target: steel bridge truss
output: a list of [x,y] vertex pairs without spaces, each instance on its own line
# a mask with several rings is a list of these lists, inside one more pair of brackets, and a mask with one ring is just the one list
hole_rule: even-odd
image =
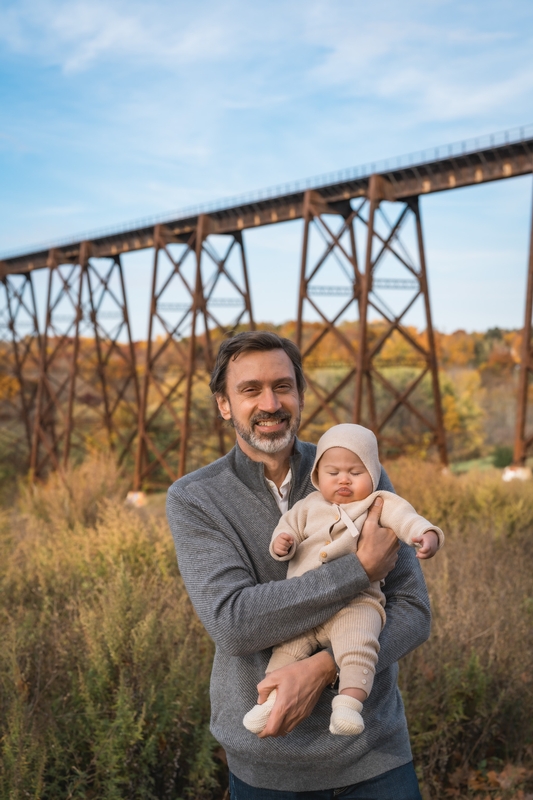
[[18,454],[25,453],[22,459],[24,464],[31,450],[35,401],[40,371],[41,338],[37,316],[35,294],[31,272],[21,275],[6,275],[2,281],[0,291],[4,297],[0,309],[0,376],[3,400],[1,434],[7,456],[18,461]]
[[[431,313],[418,197],[396,204],[396,220],[390,223],[382,206],[390,191],[380,176],[373,176],[369,186],[369,197],[363,201],[328,204],[315,192],[307,191],[304,202],[304,228],[296,340],[301,349],[312,401],[308,396],[302,429],[312,426],[316,419],[327,415],[333,425],[347,419],[369,426],[393,452],[405,445],[405,436],[395,442],[387,438],[385,429],[395,414],[402,409],[413,417],[429,435],[428,445],[436,445],[442,463],[447,464],[446,444],[438,377],[438,369]],[[402,322],[418,300],[422,300],[425,319],[425,342]],[[395,334],[400,337],[409,354],[403,356],[401,369],[383,357],[384,348]],[[315,356],[328,337],[335,339],[336,362],[329,365]],[[402,229],[414,221],[417,258],[413,260],[401,237]],[[432,401],[429,416],[416,397],[416,390],[428,376]],[[336,261],[337,275],[345,281],[332,285],[317,283],[331,260]],[[303,338],[306,306],[321,322],[308,342]],[[312,226],[323,240],[323,249],[316,260],[309,262],[309,245]],[[358,260],[355,230],[356,221],[362,223],[366,240],[364,259]],[[350,335],[350,327],[342,325],[342,319],[354,305],[358,320],[355,337]],[[389,296],[399,291],[407,297],[393,308]],[[382,321],[382,325],[367,324],[370,311]],[[326,381],[321,384],[314,373],[321,366]],[[333,313],[324,309],[324,302],[335,299]],[[341,218],[335,229],[331,215]]]
[[74,450],[78,455],[104,442],[116,452],[119,463],[123,461],[134,438],[138,419],[139,394],[135,350],[131,334],[122,264],[119,256],[109,259],[94,259],[90,257],[90,243],[85,243],[80,249],[79,264],[61,264],[57,252],[51,252],[43,333],[40,338],[39,377],[34,412],[30,467],[36,477],[50,469],[63,470]]
[[[196,429],[192,428],[191,411],[196,383],[205,399],[209,397],[208,382],[220,340],[241,325],[254,329],[254,323],[246,260],[242,234],[238,231],[226,237],[224,253],[219,256],[213,242],[208,239],[211,228],[209,217],[200,215],[196,229],[190,235],[177,237],[160,225],[154,232],[154,258],[149,323],[139,417],[139,425],[133,488],[138,489],[145,484],[162,485],[184,474],[188,467],[187,458],[194,440],[198,449],[204,446],[204,456],[218,457],[226,452],[225,430],[214,405],[208,402],[196,422]],[[225,307],[233,310],[231,322],[224,324],[219,318],[219,310]],[[213,432],[215,441],[205,454],[205,442]],[[154,333],[158,325],[162,335],[154,341]]]
[[[0,427],[4,451],[20,459],[24,454],[35,478],[53,469],[63,471],[68,462],[95,448],[110,447],[131,476],[134,489],[162,486],[228,450],[232,437],[216,413],[207,388],[219,342],[237,329],[255,328],[243,230],[302,218],[303,232],[295,340],[301,349],[308,388],[302,431],[311,440],[328,424],[354,420],[373,428],[388,455],[412,445],[434,448],[443,464],[448,463],[419,199],[421,195],[533,172],[533,137],[513,140],[506,135],[504,141],[475,150],[448,151],[432,161],[403,165],[368,175],[341,173],[334,182],[264,196],[166,222],[143,226],[0,260]],[[523,464],[533,444],[533,431],[528,415],[533,374],[533,226],[532,222],[515,441],[515,464]],[[150,248],[154,251],[146,340],[133,342],[122,253]],[[38,310],[34,277],[36,270],[47,271],[46,308]],[[408,326],[407,315],[417,305],[425,324],[423,334]]]
[[[190,440],[201,440],[208,456],[224,454],[228,446],[223,425],[208,397],[204,415],[191,427],[191,413],[196,383],[200,394],[207,397],[209,377],[220,340],[240,326],[253,330],[254,324],[243,237],[240,231],[223,238],[224,252],[218,254],[215,242],[209,240],[210,220],[202,215],[194,232],[178,238],[161,225],[154,229],[154,253],[147,341],[134,343],[131,332],[123,268],[119,254],[109,258],[91,258],[91,243],[83,243],[76,264],[61,264],[58,251],[50,251],[45,319],[40,327],[31,273],[3,277],[4,300],[0,322],[2,374],[12,382],[3,392],[9,401],[4,413],[15,449],[24,440],[33,476],[40,477],[51,469],[63,471],[71,458],[79,458],[89,450],[109,447],[116,452],[118,464],[127,463],[135,487],[164,485],[186,472]],[[221,309],[230,310],[231,320],[225,323],[218,318]]]

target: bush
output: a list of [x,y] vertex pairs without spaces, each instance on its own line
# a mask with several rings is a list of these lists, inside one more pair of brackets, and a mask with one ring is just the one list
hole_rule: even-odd
[[502,469],[512,464],[513,460],[514,453],[512,448],[508,446],[499,446],[494,448],[493,453],[493,463],[494,467]]

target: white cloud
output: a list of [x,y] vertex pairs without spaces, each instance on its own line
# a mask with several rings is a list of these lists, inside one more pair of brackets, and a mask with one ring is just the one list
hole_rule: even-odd
[[[533,70],[529,67],[533,41],[526,26],[514,29],[511,18],[494,23],[499,0],[488,0],[483,18],[457,3],[408,0],[400,6],[391,0],[380,0],[363,6],[350,0],[272,0],[264,5],[249,4],[246,0],[200,0],[194,5],[166,0],[150,3],[139,0],[22,0],[0,10],[0,37],[11,49],[33,59],[60,66],[66,74],[77,74],[108,63],[110,69],[138,76],[146,69],[146,79],[139,78],[141,89],[154,80],[164,85],[178,82],[193,113],[212,104],[211,116],[244,111],[290,108],[294,100],[311,99],[325,92],[335,92],[345,102],[395,103],[402,106],[411,123],[460,120],[510,107],[521,99],[525,107],[533,90]],[[192,117],[189,109],[184,124]]]
[[[412,0],[407,7],[381,0],[362,14],[350,14],[347,3],[340,1],[336,3],[315,2],[306,23],[304,35],[307,40],[322,47],[322,57],[309,68],[309,79],[324,87],[340,91],[344,96],[376,103],[387,101],[399,104],[412,123],[447,121],[470,118],[511,106],[521,99],[525,102],[533,94],[533,72],[530,55],[533,50],[532,26],[517,27],[516,22],[509,18],[496,26],[489,13],[470,21],[456,4],[442,3],[427,4]],[[450,5],[450,13],[441,18],[436,17],[435,10]]]
[[124,59],[167,66],[173,66],[217,59],[230,53],[232,48],[232,30],[230,25],[224,24],[215,7],[207,19],[189,13],[175,6],[169,18],[160,4],[113,2],[78,0],[69,3],[64,0],[23,0],[9,8],[0,10],[0,36],[9,47],[16,52],[38,57],[49,63],[59,64],[66,73],[84,70],[103,59],[118,62]]

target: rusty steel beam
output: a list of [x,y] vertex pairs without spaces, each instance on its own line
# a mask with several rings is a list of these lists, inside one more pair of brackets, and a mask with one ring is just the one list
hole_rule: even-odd
[[435,441],[442,465],[447,466],[448,460],[441,392],[440,391],[436,345],[432,319],[423,235],[418,196],[408,202],[415,216],[417,240],[419,255],[419,273],[420,289],[423,297],[426,323],[427,351],[428,366],[431,376],[434,404],[435,424],[434,429]]
[[533,442],[533,432],[527,430],[529,397],[531,382],[533,375],[533,353],[532,330],[533,300],[533,203],[532,206],[528,267],[525,307],[524,324],[522,336],[520,371],[517,399],[517,407],[513,462],[517,466],[524,466],[527,456]]
[[120,257],[116,256],[111,262],[99,263],[92,259],[88,261],[86,271],[86,311],[94,339],[103,410],[103,418],[110,447],[116,452],[119,465],[131,456],[139,411],[140,393],[137,369],[137,357],[132,336],[124,275]]
[[[186,473],[190,460],[190,443],[194,441],[213,457],[224,454],[227,449],[226,436],[213,401],[200,411],[194,401],[196,385],[205,396],[218,342],[240,327],[255,328],[243,238],[241,232],[234,232],[226,241],[223,255],[219,255],[213,242],[211,219],[205,215],[200,215],[197,228],[187,236],[176,236],[165,226],[158,226],[154,233],[155,244],[148,333],[143,371],[134,480],[134,490],[164,485]],[[229,323],[221,320],[219,314],[224,307],[235,310]],[[197,413],[193,419],[193,404]]]

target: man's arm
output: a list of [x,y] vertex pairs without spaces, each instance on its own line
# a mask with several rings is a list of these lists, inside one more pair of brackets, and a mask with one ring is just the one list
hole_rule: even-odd
[[[378,672],[390,666],[428,639],[430,623],[429,602],[423,576],[412,548],[400,544],[392,531],[379,527],[379,516],[382,500],[378,499],[370,510],[361,535],[358,553],[372,576],[372,580],[377,580],[388,575],[385,586],[387,597],[387,621],[380,637],[380,651],[377,668]],[[321,651],[311,658],[269,674],[259,685],[259,702],[265,702],[273,688],[277,689],[277,699],[261,737],[285,735],[311,713],[322,691],[332,680],[336,670],[331,657],[327,651]]]
[[326,621],[358,594],[369,586],[368,577],[356,555],[348,555],[295,578],[258,584],[245,548],[231,530],[224,532],[227,523],[222,517],[215,519],[216,509],[208,512],[193,502],[174,485],[167,497],[167,515],[174,538],[180,571],[193,604],[204,626],[217,645],[231,655],[242,656],[260,651],[300,634]]

